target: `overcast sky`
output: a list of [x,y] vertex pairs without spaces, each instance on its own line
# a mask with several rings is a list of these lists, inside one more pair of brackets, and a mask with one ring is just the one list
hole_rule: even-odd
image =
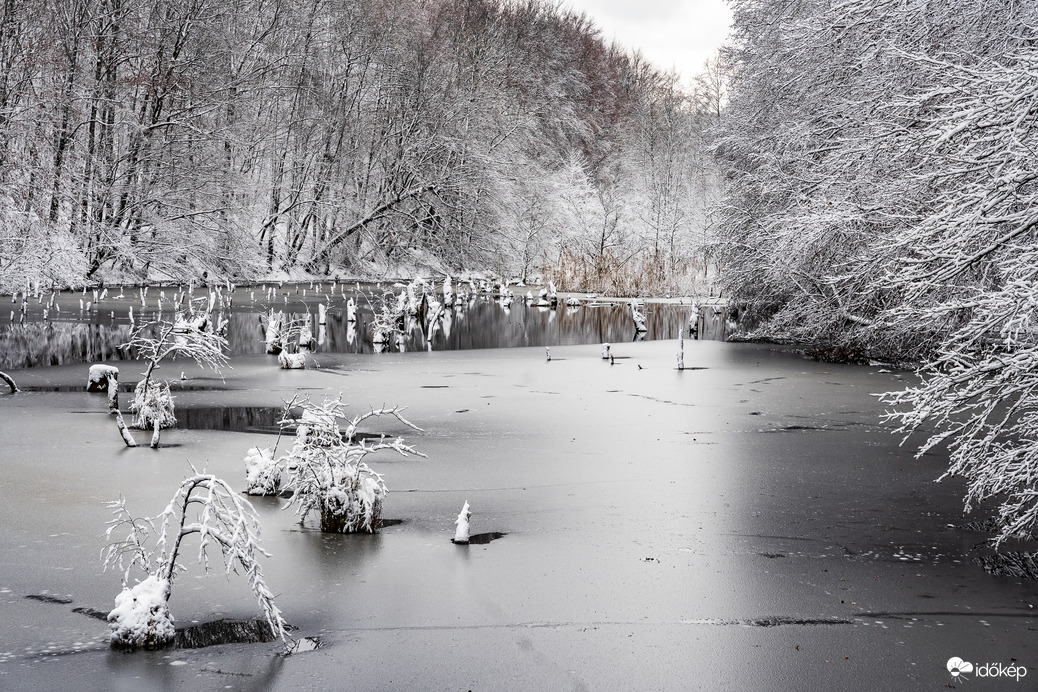
[[665,69],[673,67],[688,80],[696,73],[704,61],[714,53],[723,41],[729,26],[731,14],[723,0],[566,0],[573,9],[587,13],[601,29],[606,40],[616,39],[629,48],[637,48],[652,62]]

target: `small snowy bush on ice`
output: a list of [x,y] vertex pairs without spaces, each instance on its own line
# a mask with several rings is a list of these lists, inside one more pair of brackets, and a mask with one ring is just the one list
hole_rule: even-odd
[[282,471],[280,466],[274,458],[274,453],[271,449],[254,447],[249,449],[245,456],[246,474],[247,481],[246,492],[250,495],[276,495],[280,492]]
[[289,353],[283,350],[278,355],[279,368],[284,369],[305,369],[306,363],[306,352]]
[[133,426],[142,429],[153,429],[156,424],[161,428],[169,428],[176,424],[173,399],[168,383],[161,383],[142,379],[135,388],[133,400],[130,405],[130,409],[135,415]]
[[141,325],[132,333],[130,341],[121,347],[131,349],[137,353],[137,357],[148,362],[144,377],[136,386],[130,410],[136,414],[133,426],[144,429],[171,427],[176,422],[172,396],[167,382],[161,384],[152,379],[154,372],[165,359],[174,360],[178,357],[189,357],[199,365],[217,371],[228,362],[224,350],[228,342],[214,330],[214,322],[208,319],[208,313],[200,308],[196,310],[193,305],[187,314],[178,313],[172,322],[158,321]]
[[[111,646],[125,648],[156,648],[170,644],[174,636],[172,619],[167,606],[176,574],[187,569],[179,561],[183,540],[196,534],[199,539],[199,560],[207,572],[209,568],[209,548],[216,546],[224,559],[226,573],[243,571],[273,633],[288,645],[286,625],[265,582],[257,557],[268,554],[261,548],[259,518],[251,504],[236,493],[223,481],[209,474],[200,473],[192,467],[194,474],[183,482],[165,509],[157,517],[138,519],[128,513],[123,498],[108,504],[116,518],[110,521],[106,536],[110,539],[117,530],[129,530],[125,539],[109,543],[104,553],[105,568],[116,567],[124,572],[124,589],[115,599],[116,606],[108,616],[112,633]],[[135,568],[143,571],[147,576],[134,586],[128,586],[130,574]],[[149,548],[149,540],[157,530],[157,537]]]
[[[382,450],[392,450],[404,456],[412,454],[422,456],[400,438],[389,440],[384,437],[373,443],[356,439],[357,425],[366,419],[386,415],[392,416],[409,427],[420,430],[401,416],[399,408],[383,408],[349,419],[340,396],[317,404],[308,399],[295,398],[286,404],[286,412],[296,406],[301,406],[304,412],[298,421],[286,416],[282,423],[283,428],[298,423],[292,449],[277,462],[285,468],[284,489],[291,490],[301,522],[311,513],[319,515],[321,531],[332,533],[378,532],[382,522],[382,503],[387,491],[381,475],[373,471],[363,460],[368,454]],[[339,419],[350,420],[344,431],[338,424]]]

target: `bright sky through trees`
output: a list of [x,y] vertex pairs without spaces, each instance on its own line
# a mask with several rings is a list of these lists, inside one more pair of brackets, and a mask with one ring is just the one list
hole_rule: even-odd
[[601,30],[604,38],[608,41],[614,38],[627,47],[640,50],[651,62],[664,69],[675,68],[686,81],[699,70],[705,60],[719,48],[728,32],[731,21],[731,11],[723,0],[568,0],[573,9],[587,13]]

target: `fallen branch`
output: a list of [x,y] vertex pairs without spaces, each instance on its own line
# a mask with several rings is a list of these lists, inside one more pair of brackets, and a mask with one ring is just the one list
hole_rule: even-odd
[[16,385],[13,379],[8,375],[0,370],[0,379],[7,383],[10,388],[12,394],[16,394],[19,390]]

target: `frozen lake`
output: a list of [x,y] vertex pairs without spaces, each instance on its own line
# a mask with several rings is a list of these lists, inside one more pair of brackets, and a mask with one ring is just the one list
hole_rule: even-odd
[[[0,396],[0,689],[11,690],[573,689],[939,689],[953,681],[944,665],[950,657],[1038,666],[1034,581],[990,575],[972,561],[987,534],[963,529],[959,483],[933,484],[946,462],[936,454],[916,461],[882,423],[875,393],[901,387],[905,376],[875,367],[822,365],[778,347],[686,340],[685,372],[675,370],[675,335],[647,341],[614,338],[615,365],[602,361],[598,344],[554,346],[548,363],[542,346],[372,354],[318,352],[319,369],[281,372],[265,354],[236,354],[223,379],[177,364],[188,378],[174,390],[179,413],[199,423],[164,433],[161,450],[124,448],[102,395],[83,392],[87,368],[81,364],[9,370],[26,392]],[[369,457],[390,488],[384,516],[400,521],[376,535],[328,536],[303,526],[273,498],[254,501],[263,521],[266,578],[296,636],[320,638],[322,648],[284,657],[276,644],[241,644],[125,654],[107,649],[107,625],[90,613],[108,613],[120,588],[119,574],[100,570],[107,501],[122,495],[137,516],[160,512],[193,463],[243,488],[245,450],[274,442],[263,414],[301,390],[315,397],[341,393],[356,411],[399,403],[424,433],[386,424],[429,458]],[[179,625],[260,614],[241,576],[206,575],[191,561],[174,585],[170,608]],[[472,533],[506,533],[488,545],[453,546],[453,520],[466,499],[472,506]],[[121,362],[124,383],[137,379],[135,365]],[[226,410],[228,431],[211,422]],[[995,681],[969,681],[1002,690]]]

